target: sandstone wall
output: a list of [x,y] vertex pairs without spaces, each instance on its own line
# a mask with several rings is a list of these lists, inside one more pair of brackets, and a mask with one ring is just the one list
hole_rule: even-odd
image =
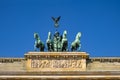
[[87,70],[90,71],[120,71],[120,58],[118,57],[100,57],[98,58],[91,58],[88,60],[87,61]]
[[[85,62],[87,62],[87,66],[86,70],[89,71],[120,71],[120,57],[101,57],[97,58],[93,57],[95,58],[90,58]],[[25,71],[26,69],[26,65],[25,67],[26,60],[23,58],[0,58],[0,71]]]
[[22,58],[0,58],[0,71],[24,71],[25,69],[25,60]]

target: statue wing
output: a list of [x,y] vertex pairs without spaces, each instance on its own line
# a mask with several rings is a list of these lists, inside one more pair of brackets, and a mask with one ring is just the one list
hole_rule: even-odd
[[50,17],[54,20],[52,21],[55,21],[55,18],[54,17]]
[[60,15],[57,19],[57,21],[59,21],[61,17]]

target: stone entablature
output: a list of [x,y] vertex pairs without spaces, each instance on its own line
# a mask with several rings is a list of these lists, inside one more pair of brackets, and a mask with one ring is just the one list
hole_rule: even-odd
[[75,58],[73,59],[77,58],[75,59],[79,58],[84,59],[88,59],[89,58],[89,54],[86,54],[86,52],[29,52],[23,56],[25,56],[25,59],[29,59],[33,58],[37,59],[40,58],[53,59],[53,58],[56,59],[66,59],[71,58],[69,59]]
[[[120,62],[120,57],[90,57],[89,59],[89,56],[86,56],[87,61],[96,62],[94,61],[103,62]],[[3,58],[4,57],[0,58],[0,63],[4,63],[9,62],[7,63],[12,62],[19,62],[27,60],[25,59],[32,57],[28,55],[25,55],[25,58],[5,58],[7,57]],[[51,57],[49,55],[45,55],[47,56],[43,56],[49,58]],[[63,57],[63,58],[67,57],[65,58],[69,57],[67,55]],[[56,58],[58,58],[58,56],[53,56]],[[41,58],[39,57],[41,56],[37,57],[37,54],[36,56],[37,58]],[[84,58],[86,57],[84,56],[80,56]],[[76,55],[72,56],[75,57],[76,57]],[[51,55],[52,57],[52,54]]]
[[94,62],[96,61],[101,62],[120,62],[120,57],[90,57],[89,61]]
[[0,58],[0,63],[9,63],[16,62],[20,62],[25,60],[25,58]]
[[101,71],[89,71],[73,72],[42,72],[36,71],[38,72],[32,71],[33,72],[19,71],[15,72],[17,71],[7,71],[5,72],[0,72],[0,79],[5,80],[120,80],[120,72],[118,71],[103,71],[105,72]]
[[[56,67],[57,68],[64,68],[69,70],[69,68],[81,68],[81,63],[84,62],[86,67],[85,69],[84,67],[84,71],[86,68],[86,71],[102,71],[100,70],[105,71],[110,71],[108,70],[113,71],[111,70],[116,71],[120,71],[120,57],[89,57],[89,55],[84,52],[70,52],[72,53],[64,52],[47,52],[49,53],[43,52],[28,52],[28,53],[24,55],[26,56],[23,58],[0,58],[0,72],[1,70],[4,71],[9,70],[7,71],[11,70],[20,70],[25,71],[30,69],[28,68],[27,70],[26,66],[26,62],[31,59],[32,59],[31,61],[32,65],[30,65],[34,70],[40,68],[46,67],[49,66],[49,68],[53,68],[52,69]],[[54,64],[55,63],[59,63],[52,66],[50,66],[50,64]],[[43,63],[50,63],[48,64],[44,65],[46,64]],[[35,65],[38,63],[40,65]],[[72,65],[67,65],[70,64],[71,64],[72,62]],[[14,66],[14,69],[13,68]]]
[[33,71],[31,70],[36,71],[85,71],[86,69],[86,59],[90,58],[89,57],[89,54],[88,54],[84,52],[30,52],[26,54],[25,53],[25,57],[27,61],[26,62],[26,69],[29,71]]
[[88,60],[87,61],[87,71],[120,71],[120,57],[93,57]]
[[0,79],[9,80],[30,80],[28,79],[35,80],[47,79],[50,80],[63,80],[67,79],[72,80],[81,80],[85,79],[90,80],[120,80],[120,57],[89,57],[89,54],[88,54],[84,52],[47,52],[49,53],[43,52],[30,52],[26,53],[24,58],[0,58]]

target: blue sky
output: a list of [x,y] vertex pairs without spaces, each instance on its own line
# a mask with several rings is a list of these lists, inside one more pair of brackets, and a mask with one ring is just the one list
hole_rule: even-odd
[[53,35],[55,31],[55,30],[53,22],[51,18],[52,16],[56,17],[61,16],[60,22],[60,26],[57,30],[62,34],[65,29],[68,33],[67,37],[69,41],[69,44],[73,41],[78,31],[82,33],[81,42],[82,46],[81,51],[84,51],[90,54],[90,56],[120,56],[120,0],[0,0],[0,57],[23,57],[26,52],[32,51],[34,50],[33,45],[34,47],[34,35],[33,37],[34,32],[38,32],[41,39],[45,44],[47,37],[48,31],[51,31]]

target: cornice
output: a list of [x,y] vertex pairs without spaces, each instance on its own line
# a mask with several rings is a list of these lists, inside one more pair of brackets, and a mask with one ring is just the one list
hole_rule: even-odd
[[88,59],[92,62],[96,61],[103,62],[120,62],[120,57],[91,57]]
[[24,58],[2,58],[4,57],[0,58],[0,63],[7,63],[10,62],[8,63],[12,62],[10,63],[15,62],[20,62],[26,59]]
[[44,59],[64,59],[62,58],[67,59],[74,58],[75,59],[79,58],[84,59],[88,59],[89,58],[89,54],[88,54],[85,52],[29,52],[23,56],[25,56],[25,59],[41,59],[39,58]]

